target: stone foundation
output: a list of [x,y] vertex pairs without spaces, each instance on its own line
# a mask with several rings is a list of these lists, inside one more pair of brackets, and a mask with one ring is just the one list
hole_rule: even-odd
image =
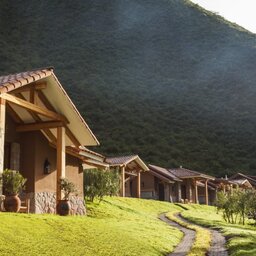
[[[26,197],[30,199],[30,213],[36,213],[40,214],[45,213],[55,214],[56,212],[56,193],[50,192],[39,192],[37,193],[28,193],[27,192]],[[79,197],[75,196],[71,196],[70,198],[71,212],[72,215],[85,215],[86,213],[85,203],[83,199]]]

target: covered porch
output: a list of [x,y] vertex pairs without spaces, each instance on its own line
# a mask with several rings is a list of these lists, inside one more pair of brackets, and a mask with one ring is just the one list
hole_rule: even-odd
[[154,165],[149,164],[148,167],[149,167],[149,171],[142,174],[142,197],[146,199],[156,199],[162,201],[174,202],[176,201],[177,193],[176,193],[178,185],[182,180],[181,180],[170,173],[167,169]]
[[181,168],[173,169],[168,169],[171,173],[181,179],[182,181],[179,188],[181,197],[180,200],[181,201],[185,203],[199,203],[209,205],[207,204],[212,204],[214,196],[212,196],[212,192],[210,192],[213,188],[208,185],[209,181],[214,180],[214,177],[198,172],[187,169],[180,167]]
[[135,197],[140,198],[141,196],[141,173],[149,170],[148,169],[148,168],[144,162],[140,159],[138,155],[132,155],[130,156],[110,157],[106,157],[105,161],[110,167],[119,167],[120,169],[120,196],[125,197]]
[[[31,206],[30,205],[31,212],[40,213],[46,212],[51,213],[56,212],[56,201],[62,198],[59,182],[61,177],[67,178],[75,184],[78,190],[78,197],[74,196],[73,205],[74,214],[85,214],[85,209],[83,198],[83,170],[82,163],[86,160],[70,149],[75,148],[79,149],[83,145],[92,146],[98,145],[98,141],[89,128],[66,93],[53,72],[52,67],[43,69],[26,72],[0,77],[0,176],[5,168],[18,170],[27,179],[25,196],[30,198]],[[4,193],[4,188],[0,187],[0,193]]]

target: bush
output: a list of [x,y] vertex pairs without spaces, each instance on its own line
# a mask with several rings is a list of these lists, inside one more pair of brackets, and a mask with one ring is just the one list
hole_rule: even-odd
[[222,192],[224,191],[218,193],[217,198],[216,204],[217,208],[218,211],[222,211],[223,217],[226,222],[234,224],[238,222],[244,225],[246,217],[249,217],[255,220],[256,220],[256,194],[255,190],[254,190],[233,189],[235,190],[231,190],[227,193]]
[[69,181],[67,178],[61,178],[59,183],[60,187],[60,188],[64,193],[64,199],[66,200],[70,199],[69,198],[70,193],[73,193],[77,191],[74,183]]
[[7,169],[6,168],[3,172],[2,176],[4,192],[7,195],[12,195],[19,194],[24,188],[25,190],[25,184],[27,179],[22,176],[18,171]]
[[117,195],[120,187],[120,178],[118,169],[112,170],[90,169],[88,170],[84,170],[84,193],[86,198],[92,201],[97,197],[100,201],[104,198],[103,197],[108,195],[110,196]]

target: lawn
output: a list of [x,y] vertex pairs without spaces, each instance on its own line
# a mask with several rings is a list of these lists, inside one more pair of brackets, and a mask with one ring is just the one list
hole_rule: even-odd
[[216,209],[217,208],[209,206],[191,205],[186,205],[187,211],[182,211],[182,216],[196,223],[207,226],[218,228],[220,228],[224,234],[228,239],[228,249],[231,256],[236,255],[247,256],[245,255],[256,256],[256,227],[254,226],[248,220],[245,226],[236,224],[229,224],[224,221],[220,212],[218,215]]
[[162,212],[180,211],[180,207],[174,205],[166,202],[161,202],[149,200],[122,198],[115,198],[108,198],[100,203],[91,203],[87,205],[88,211],[88,216],[84,217],[62,217],[54,215],[45,215],[0,213],[0,255],[89,255],[102,255],[106,256],[125,255],[164,255],[173,250],[174,245],[178,244],[182,236],[181,232],[170,227],[158,220],[157,215]]

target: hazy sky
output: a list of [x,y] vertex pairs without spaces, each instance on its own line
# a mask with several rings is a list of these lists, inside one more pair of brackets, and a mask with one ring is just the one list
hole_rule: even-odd
[[193,2],[198,4],[204,8],[210,11],[216,12],[220,15],[224,17],[228,20],[232,22],[234,22],[250,31],[254,33],[256,33],[256,0],[190,0]]

